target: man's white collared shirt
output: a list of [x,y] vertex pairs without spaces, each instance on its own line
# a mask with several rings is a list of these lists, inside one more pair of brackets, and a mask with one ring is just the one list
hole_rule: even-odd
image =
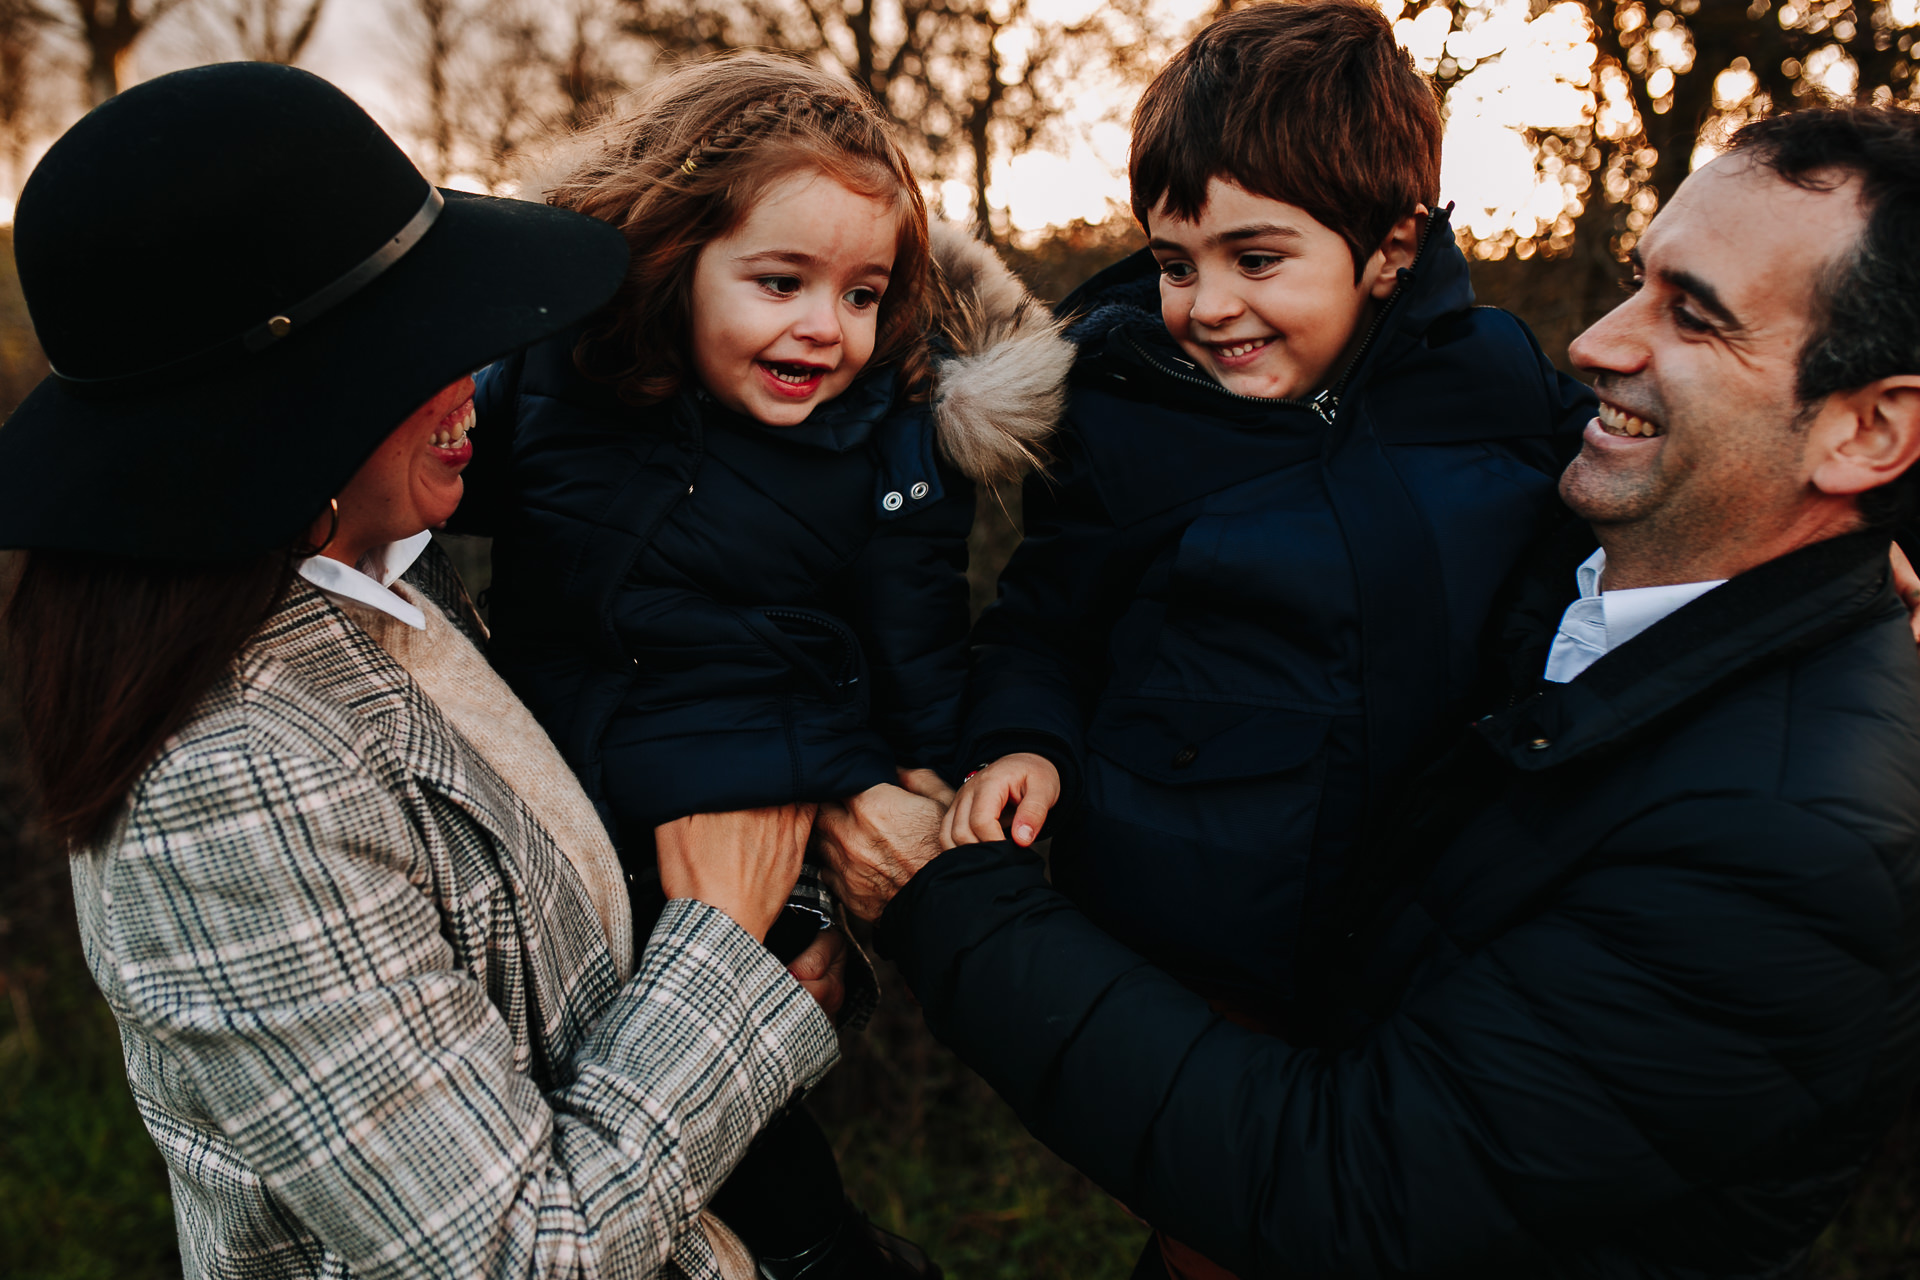
[[1568,683],[1605,655],[1726,580],[1719,580],[1604,591],[1599,586],[1606,562],[1605,549],[1598,549],[1575,571],[1580,596],[1565,611],[1549,652],[1544,678],[1555,683]]
[[300,562],[298,574],[324,592],[338,599],[351,600],[383,612],[418,630],[425,630],[426,619],[419,609],[388,588],[422,555],[431,540],[431,530],[425,530],[416,535],[375,549],[363,557],[357,568],[321,555],[310,556]]

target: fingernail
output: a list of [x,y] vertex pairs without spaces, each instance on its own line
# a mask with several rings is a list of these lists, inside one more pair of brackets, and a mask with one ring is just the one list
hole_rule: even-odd
[[1031,840],[1034,830],[1026,824],[1015,824],[1014,835],[1016,841],[1023,844]]

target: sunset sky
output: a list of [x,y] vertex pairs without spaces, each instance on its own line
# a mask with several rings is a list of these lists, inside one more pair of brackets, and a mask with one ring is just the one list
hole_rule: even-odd
[[[1451,89],[1442,199],[1458,202],[1455,222],[1484,239],[1510,228],[1525,237],[1570,210],[1571,193],[1552,177],[1536,175],[1523,126],[1576,123],[1584,110],[1597,109],[1604,126],[1625,127],[1627,110],[1590,76],[1594,52],[1583,7],[1562,2],[1529,19],[1529,0],[1483,0],[1473,11],[1470,28],[1449,36],[1445,11],[1380,0],[1417,64],[1429,71],[1444,54],[1467,69]],[[994,205],[1006,207],[1015,230],[1029,233],[1079,217],[1097,221],[1125,199],[1126,110],[1138,89],[1087,76],[1071,87],[1072,111],[1054,150],[1033,152],[996,165],[990,192]],[[384,124],[404,138],[406,68],[385,0],[332,0],[302,64],[340,84]],[[147,76],[209,59],[211,47],[185,24],[173,20],[139,50],[139,71]],[[1206,0],[1159,0],[1167,31],[1180,30],[1206,8]],[[950,214],[964,217],[969,199],[963,184],[949,183],[929,194]],[[1043,15],[1070,18],[1086,10],[1088,0],[1039,0]]]

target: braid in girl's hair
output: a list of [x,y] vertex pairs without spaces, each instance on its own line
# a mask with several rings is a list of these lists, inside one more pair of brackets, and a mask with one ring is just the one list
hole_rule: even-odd
[[585,374],[613,384],[624,399],[644,405],[674,395],[689,377],[688,323],[694,266],[707,243],[730,232],[772,184],[808,168],[857,191],[891,202],[901,215],[891,284],[882,296],[872,366],[893,365],[912,394],[924,394],[931,260],[924,198],[884,115],[853,85],[799,59],[747,52],[684,66],[653,85],[637,106],[583,138],[571,171],[547,191],[548,202],[600,218],[623,231],[631,251],[627,282],[583,331],[574,356]]
[[860,109],[850,101],[835,97],[821,97],[792,90],[785,90],[771,97],[750,103],[693,146],[680,165],[681,172],[689,176],[723,161],[768,134],[794,130],[803,123],[811,123],[830,136],[839,132],[835,128],[843,116]]

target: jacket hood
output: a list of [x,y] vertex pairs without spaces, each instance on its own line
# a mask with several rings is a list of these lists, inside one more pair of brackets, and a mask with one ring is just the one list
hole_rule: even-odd
[[[1374,341],[1348,376],[1350,381],[1364,365],[1378,364],[1381,351],[1391,350],[1397,343],[1421,338],[1437,320],[1472,307],[1474,300],[1467,264],[1451,234],[1450,205],[1432,212],[1415,263],[1401,271],[1401,285],[1387,305],[1391,309]],[[1105,347],[1104,339],[1124,327],[1146,343],[1177,351],[1161,320],[1157,263],[1148,249],[1142,249],[1091,277],[1059,305],[1057,312],[1066,322],[1065,336],[1082,352],[1092,355]]]
[[931,229],[934,258],[949,292],[937,324],[941,345],[936,354],[932,408],[940,453],[968,478],[988,485],[1015,480],[1045,460],[1047,443],[1065,408],[1067,376],[1077,353],[1060,320],[1029,294],[993,250],[952,225],[936,223]]

